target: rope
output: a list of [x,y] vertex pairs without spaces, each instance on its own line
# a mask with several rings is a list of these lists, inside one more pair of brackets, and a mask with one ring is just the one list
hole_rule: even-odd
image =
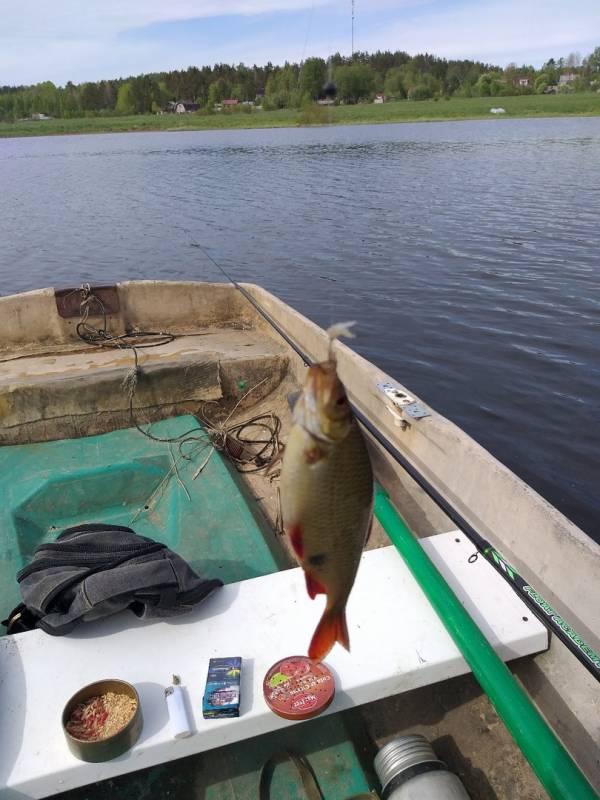
[[[76,330],[80,339],[90,345],[131,350],[135,361],[123,380],[123,387],[128,396],[129,417],[132,425],[142,434],[153,441],[170,445],[177,444],[180,458],[191,461],[199,447],[184,452],[190,442],[212,447],[227,454],[241,472],[257,472],[270,466],[279,458],[282,447],[279,438],[281,427],[281,419],[271,412],[254,416],[241,422],[229,425],[229,421],[244,399],[269,379],[265,378],[241,396],[223,421],[211,419],[204,413],[201,418],[204,425],[194,427],[176,437],[160,437],[142,428],[135,416],[133,404],[139,376],[141,372],[138,350],[167,344],[176,338],[169,332],[143,331],[131,331],[121,335],[114,335],[108,331],[106,310],[100,298],[94,294],[90,284],[83,284],[76,292],[81,292],[80,317]],[[89,322],[90,312],[95,307],[99,309],[103,325],[99,328]],[[172,471],[177,477],[178,482],[182,484],[172,452]],[[204,464],[196,471],[195,478],[200,473],[210,458],[210,453]],[[140,342],[136,340],[148,338],[152,341]]]
[[[259,800],[272,800],[271,786],[274,770],[280,764],[288,762],[294,766],[298,774],[306,800],[325,800],[316,775],[307,758],[302,754],[289,750],[272,755],[263,765],[259,779]],[[345,799],[348,800],[377,800],[377,796],[371,792],[364,792]]]
[[[176,338],[173,334],[166,332],[136,330],[117,335],[110,333],[107,328],[107,314],[103,302],[94,292],[89,283],[83,283],[79,289],[74,289],[73,293],[80,292],[82,297],[80,304],[80,320],[76,327],[77,336],[88,345],[100,347],[110,347],[132,351],[135,363],[123,379],[123,386],[129,397],[129,414],[132,425],[141,433],[151,440],[167,444],[178,443],[181,456],[181,445],[187,441],[206,441],[206,434],[202,427],[195,427],[176,437],[158,437],[142,429],[135,418],[133,410],[133,400],[137,386],[138,377],[141,371],[138,350],[167,344]],[[102,317],[102,326],[99,328],[89,322],[90,312],[96,306]],[[201,432],[203,437],[191,436],[197,432]],[[137,341],[137,339],[148,339],[152,341]]]
[[283,448],[279,438],[282,426],[280,418],[272,412],[267,412],[231,425],[212,420],[204,416],[200,416],[205,425],[214,448],[219,451],[225,453],[234,462],[239,472],[256,472],[271,466],[277,461]]
[[279,763],[287,761],[291,762],[296,769],[300,777],[306,800],[325,800],[314,772],[308,760],[301,754],[290,751],[286,751],[272,756],[263,764],[259,780],[259,796],[260,800],[271,800],[271,782],[275,766]]
[[[76,327],[76,331],[80,339],[89,344],[100,346],[107,346],[125,349],[146,348],[168,343],[175,339],[174,335],[166,332],[144,331],[131,331],[121,335],[111,334],[107,329],[107,315],[105,307],[101,300],[93,291],[89,283],[86,283],[71,293],[81,292],[82,298],[80,304],[80,321]],[[98,328],[88,322],[90,310],[94,305],[98,307],[103,320],[102,328]],[[158,338],[158,341],[135,343],[129,341],[148,337]]]

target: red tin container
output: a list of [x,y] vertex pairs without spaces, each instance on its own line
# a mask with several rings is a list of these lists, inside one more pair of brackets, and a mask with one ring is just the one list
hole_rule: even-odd
[[292,720],[305,720],[316,716],[323,712],[332,702],[335,691],[334,677],[326,665],[303,656],[291,656],[277,662],[268,671],[263,681],[263,692],[266,703],[273,712],[282,717]]

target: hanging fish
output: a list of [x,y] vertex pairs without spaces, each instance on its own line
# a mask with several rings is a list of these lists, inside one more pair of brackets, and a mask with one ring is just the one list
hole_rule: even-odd
[[361,555],[371,525],[373,505],[373,473],[364,437],[352,412],[343,385],[338,377],[332,350],[334,340],[341,335],[352,336],[349,329],[352,322],[329,328],[330,346],[328,359],[309,368],[304,388],[294,408],[294,422],[284,452],[280,486],[283,521],[293,548],[304,570],[308,594],[312,599],[321,592],[327,596],[326,608],[310,643],[308,657],[321,661],[337,641],[349,650],[349,640],[345,612],[347,600],[353,585]]

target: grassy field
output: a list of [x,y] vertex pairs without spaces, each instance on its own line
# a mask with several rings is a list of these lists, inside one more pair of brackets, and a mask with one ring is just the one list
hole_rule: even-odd
[[250,114],[237,112],[229,113],[171,115],[143,115],[120,117],[96,117],[39,121],[22,121],[14,123],[0,123],[0,137],[10,137],[142,131],[208,130],[238,128],[268,128],[323,124],[366,124],[492,118],[490,107],[501,106],[508,112],[501,117],[536,117],[583,115],[600,115],[600,93],[578,93],[567,95],[532,95],[496,98],[452,98],[448,100],[411,101],[407,100],[382,104],[364,104],[324,108],[315,106],[307,110],[254,111]]

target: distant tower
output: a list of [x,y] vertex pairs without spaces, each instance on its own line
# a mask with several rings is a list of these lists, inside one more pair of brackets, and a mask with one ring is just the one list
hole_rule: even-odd
[[355,13],[355,0],[351,0],[351,15],[352,19],[351,32],[351,54],[353,59],[354,53],[354,35]]

